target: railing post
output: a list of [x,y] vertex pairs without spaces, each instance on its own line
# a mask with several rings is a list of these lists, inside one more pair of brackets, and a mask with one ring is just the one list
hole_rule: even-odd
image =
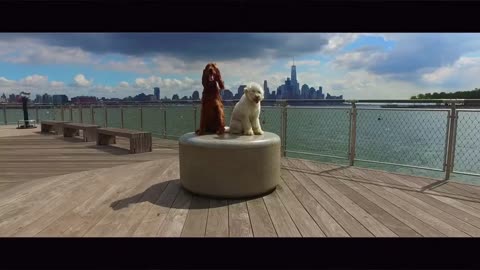
[[197,128],[197,122],[196,124],[197,114],[197,106],[196,108],[195,104],[193,104],[193,118],[194,128],[193,132],[195,132]]
[[349,165],[353,167],[354,163],[356,152],[355,153],[356,147],[356,136],[357,112],[356,103],[352,101],[352,106],[350,114],[350,128],[349,149]]
[[287,136],[287,101],[283,101],[281,105],[281,148],[282,156],[285,157],[286,157],[286,152],[287,142],[286,144]]
[[74,106],[70,105],[70,120],[73,122],[75,122],[73,118],[73,107]]
[[164,122],[164,131],[163,134],[164,132],[163,136],[165,140],[167,137],[167,111],[165,106],[164,108],[163,114]]
[[78,109],[79,109],[80,123],[83,123],[83,113],[82,106],[80,103]]
[[108,127],[108,113],[107,106],[108,105],[104,104],[104,127]]
[[141,104],[139,109],[140,111],[140,129],[143,130],[143,107]]
[[61,120],[64,121],[65,121],[64,118],[64,108],[63,104],[59,106],[62,106],[60,108],[61,116]]
[[90,105],[91,115],[91,123],[92,125],[95,124],[94,108],[94,105],[92,104]]
[[8,105],[4,104],[3,106],[3,110],[4,124],[7,125],[8,125],[7,117],[7,113],[6,106]]
[[448,126],[448,140],[446,160],[446,164],[444,165],[445,169],[445,180],[449,180],[452,172],[453,172],[454,162],[454,156],[456,140],[456,134],[457,126],[458,114],[455,103],[451,103],[451,111],[449,115],[448,116],[449,125]]
[[124,113],[122,105],[120,108],[121,122],[121,128],[124,128]]
[[38,105],[35,105],[35,113],[37,125],[39,122],[39,118]]

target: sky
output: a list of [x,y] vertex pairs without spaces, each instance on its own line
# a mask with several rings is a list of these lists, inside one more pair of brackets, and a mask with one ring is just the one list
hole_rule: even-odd
[[267,79],[270,90],[276,90],[290,75],[290,67],[294,57],[300,86],[306,84],[317,89],[321,85],[325,92],[335,95],[343,95],[347,99],[407,99],[419,93],[465,91],[480,87],[480,33],[163,33],[0,33],[0,94],[17,94],[21,91],[28,91],[34,94],[65,94],[69,96],[92,95],[106,98],[133,96],[140,93],[153,94],[153,87],[160,87],[162,97],[176,94],[190,96],[194,90],[202,91],[201,78],[203,68],[210,62],[215,62],[221,71],[226,87],[236,93],[239,85],[254,82],[262,84]]

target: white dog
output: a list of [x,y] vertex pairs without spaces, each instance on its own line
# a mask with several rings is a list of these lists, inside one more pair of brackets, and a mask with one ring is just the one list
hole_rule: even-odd
[[261,107],[260,103],[264,98],[264,90],[259,84],[255,83],[251,83],[244,89],[244,93],[239,102],[235,106],[233,110],[228,131],[233,134],[255,135],[263,135],[263,130],[261,129],[259,115],[260,117]]

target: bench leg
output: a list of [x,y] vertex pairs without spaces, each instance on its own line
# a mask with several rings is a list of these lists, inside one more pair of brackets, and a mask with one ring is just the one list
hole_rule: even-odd
[[105,145],[114,144],[116,143],[116,139],[115,136],[111,135],[103,134],[98,133],[100,134],[97,134],[97,145]]
[[[92,129],[93,128],[86,128],[83,132],[84,141],[86,142],[95,141],[97,139],[97,135],[96,128]],[[115,138],[114,136],[114,142],[112,143],[115,143]]]
[[50,133],[52,128],[52,126],[51,125],[43,124],[42,122],[41,127],[41,133]]
[[63,132],[63,136],[66,137],[74,137],[78,132],[78,130],[77,129],[69,128],[64,128]]
[[151,152],[152,150],[152,145],[151,134],[139,134],[135,136],[133,136],[130,140],[130,153],[134,154],[135,153]]

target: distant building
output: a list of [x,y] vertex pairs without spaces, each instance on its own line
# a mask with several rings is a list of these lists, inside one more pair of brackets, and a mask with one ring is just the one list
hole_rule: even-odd
[[158,100],[157,95],[148,95],[147,97],[149,101],[154,101]]
[[154,90],[154,95],[156,98],[156,100],[160,100],[160,89],[159,87],[155,87]]
[[7,98],[5,94],[4,92],[0,98],[0,103],[6,103],[7,102]]
[[10,94],[9,97],[8,102],[11,103],[16,103],[16,95],[14,94]]
[[37,103],[42,103],[42,98],[43,100],[42,95],[37,94],[35,99],[34,102]]
[[270,89],[269,91],[267,80],[264,80],[264,87],[263,85],[264,90],[264,94],[265,98],[270,98]]
[[42,103],[47,104],[51,104],[53,103],[53,99],[52,96],[51,96],[46,93],[42,96]]
[[68,97],[66,95],[62,94],[63,95],[53,95],[52,98],[53,104],[58,105],[62,105],[68,103]]
[[316,99],[316,92],[315,88],[311,87],[309,90],[308,95],[308,99]]
[[93,96],[77,96],[79,97],[75,97],[71,98],[71,102],[75,104],[93,104],[97,102],[97,98]]
[[302,85],[301,92],[301,98],[304,99],[308,99],[309,87],[307,84],[303,84],[305,85]]

